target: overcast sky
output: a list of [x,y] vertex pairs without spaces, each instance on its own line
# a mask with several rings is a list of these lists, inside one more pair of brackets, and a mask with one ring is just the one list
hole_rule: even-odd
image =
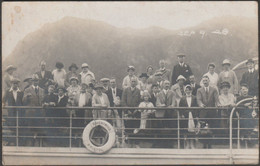
[[158,26],[169,29],[177,29],[196,25],[206,20],[216,17],[227,15],[250,17],[257,17],[257,13],[258,11],[256,2],[248,2],[244,1],[240,2],[213,2],[211,1],[207,2],[203,1],[199,2],[173,2],[167,1],[169,2],[6,2],[2,3],[2,56],[5,57],[9,55],[13,50],[17,43],[29,33],[38,30],[43,24],[54,22],[66,16],[71,16],[88,19],[93,19],[103,21],[118,27],[146,28],[152,26]]

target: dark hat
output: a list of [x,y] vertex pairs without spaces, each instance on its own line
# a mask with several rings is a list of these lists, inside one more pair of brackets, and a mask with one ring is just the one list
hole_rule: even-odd
[[221,83],[220,87],[221,89],[225,87],[231,88],[229,87],[231,87],[229,82],[224,81],[224,82]]
[[8,67],[4,70],[7,72],[10,70],[16,70],[17,68],[12,65],[8,65],[10,66],[6,66]]
[[182,53],[180,53],[176,55],[178,56],[176,57],[185,57],[186,55]]
[[73,63],[69,66],[69,70],[70,72],[72,67],[73,69],[73,67],[77,69],[75,70],[78,70],[78,68],[76,64],[74,63]]
[[240,86],[242,87],[246,87],[248,89],[249,88],[247,84],[246,83],[242,83]]
[[103,78],[99,81],[104,82],[109,82],[111,80],[108,78]]
[[208,66],[208,68],[211,66],[215,68],[216,67],[214,63],[209,63]]
[[104,89],[104,86],[100,84],[96,84],[95,87],[95,89],[100,89],[98,88]]
[[69,80],[70,83],[72,80],[76,80],[78,84],[79,82],[79,81],[77,77],[71,77]]
[[143,73],[138,77],[140,78],[144,77],[148,78],[150,77],[146,74],[148,73]]
[[23,82],[29,82],[27,81],[32,80],[32,77],[27,77],[29,78],[24,79]]
[[133,66],[128,66],[127,73],[130,69],[131,70],[135,71],[135,67]]
[[60,89],[62,89],[64,93],[68,91],[63,87],[58,87],[57,89],[57,93]]
[[11,83],[19,83],[21,81],[17,78],[13,78],[12,80],[11,78]]
[[38,75],[37,74],[33,74],[32,77],[32,81],[38,81],[39,79]]
[[63,63],[59,62],[56,62],[56,66],[55,64],[56,68],[61,69],[64,67]]
[[246,64],[250,63],[254,63],[253,59],[248,59],[246,63]]

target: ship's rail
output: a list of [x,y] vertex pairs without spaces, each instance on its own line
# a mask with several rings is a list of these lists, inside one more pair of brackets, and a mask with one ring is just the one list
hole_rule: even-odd
[[[164,143],[161,148],[166,148],[183,149],[183,144],[188,140],[196,140],[196,144],[199,140],[206,143],[211,142],[213,146],[212,148],[229,149],[230,160],[232,160],[234,149],[241,149],[241,141],[245,142],[245,148],[247,148],[247,141],[255,141],[256,146],[258,146],[259,133],[257,128],[247,127],[240,128],[241,121],[254,121],[258,125],[258,116],[254,118],[244,118],[239,116],[239,112],[249,110],[244,107],[238,107],[239,103],[234,107],[210,107],[206,108],[192,107],[188,108],[182,107],[176,107],[166,108],[156,107],[150,109],[158,111],[162,110],[174,113],[173,117],[167,118],[150,117],[145,120],[155,123],[158,121],[170,122],[170,124],[159,128],[149,127],[141,130],[141,132],[136,134],[132,133],[135,128],[130,128],[125,126],[125,122],[131,120],[139,123],[142,118],[130,118],[125,116],[128,110],[147,110],[147,108],[133,107],[111,107],[107,108],[93,107],[47,107],[11,106],[6,106],[2,108],[7,111],[15,111],[15,116],[12,117],[8,116],[3,117],[3,140],[13,140],[13,146],[36,146],[36,145],[25,145],[23,141],[27,139],[38,142],[37,146],[42,147],[54,147],[56,146],[74,148],[83,146],[81,140],[82,139],[81,135],[84,128],[94,117],[74,117],[73,115],[75,111],[82,111],[86,112],[94,110],[116,110],[121,116],[115,114],[109,118],[101,118],[109,122],[114,126],[117,137],[114,147],[121,148],[136,148],[136,146],[132,146],[141,142],[153,144],[160,142]],[[181,122],[191,120],[188,118],[181,117],[182,111],[195,110],[199,111],[204,110],[217,112],[217,116],[221,111],[230,112],[229,116],[212,118],[197,118],[196,120],[201,121],[205,120],[215,121],[218,125],[223,120],[230,124],[226,127],[221,127],[217,125],[215,127],[210,127],[211,134],[201,135],[203,134],[193,134],[191,135],[187,132],[188,128],[183,128]],[[64,110],[68,111],[68,117],[29,116],[24,116],[19,112],[25,112],[30,110],[46,112],[49,108],[53,111]],[[54,121],[62,120],[66,122],[66,125],[51,126],[47,123],[53,120]],[[43,144],[47,139],[50,142],[54,140],[59,142],[64,139],[63,144],[57,145],[53,145]],[[34,126],[30,126],[26,122],[35,119],[44,124],[39,124]],[[252,136],[248,137],[245,134],[241,136],[241,132],[249,130]],[[84,123],[76,127],[73,123],[80,121]],[[258,112],[259,108],[252,106],[250,109]],[[12,120],[14,125],[6,124],[6,122]],[[251,101],[254,99],[250,98],[243,101]],[[131,130],[131,132],[127,132],[127,130]],[[199,149],[202,147],[197,147],[195,148]],[[127,146],[131,144],[132,147]]]

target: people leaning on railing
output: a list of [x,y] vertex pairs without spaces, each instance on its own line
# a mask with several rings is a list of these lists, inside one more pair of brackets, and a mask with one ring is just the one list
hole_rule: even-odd
[[[56,62],[56,69],[51,72],[46,70],[46,62],[42,61],[40,64],[40,70],[24,81],[29,81],[28,85],[21,85],[20,81],[15,78],[16,72],[20,71],[12,65],[8,66],[5,71],[3,92],[3,105],[12,106],[27,106],[32,107],[36,106],[41,108],[15,109],[8,108],[6,122],[11,132],[15,132],[14,128],[17,125],[14,118],[18,109],[18,116],[23,118],[19,119],[19,125],[23,125],[19,131],[24,138],[26,145],[39,145],[38,139],[32,139],[40,136],[44,136],[46,130],[42,126],[49,127],[53,127],[53,130],[47,130],[47,136],[56,132],[69,132],[63,129],[69,127],[69,118],[72,117],[72,136],[77,130],[78,138],[86,125],[92,120],[100,119],[108,121],[116,128],[124,130],[127,135],[131,136],[131,134],[135,136],[142,135],[151,128],[155,138],[159,139],[160,134],[173,134],[167,138],[177,139],[178,131],[178,120],[180,123],[180,134],[186,135],[185,138],[189,138],[193,137],[193,127],[197,135],[206,138],[199,140],[204,144],[203,148],[211,148],[213,142],[211,137],[215,134],[227,134],[227,130],[229,122],[230,110],[235,104],[245,98],[253,97],[251,94],[258,96],[258,83],[259,78],[255,76],[257,72],[254,68],[254,61],[249,59],[246,64],[249,70],[242,76],[240,93],[238,93],[238,83],[236,75],[234,71],[230,70],[231,64],[229,60],[224,60],[222,64],[224,70],[217,76],[215,72],[216,64],[208,64],[208,72],[202,78],[200,88],[196,83],[190,67],[184,61],[185,55],[181,54],[178,56],[179,64],[174,67],[172,74],[165,67],[166,64],[164,60],[160,61],[160,69],[153,74],[152,65],[148,66],[147,73],[142,73],[138,79],[135,66],[130,65],[127,69],[128,75],[123,79],[122,90],[116,86],[116,82],[115,78],[104,78],[97,82],[94,75],[89,69],[88,64],[84,63],[81,65],[82,71],[79,75],[77,71],[78,68],[76,64],[72,63],[67,74],[62,62]],[[251,106],[243,103],[244,108],[240,110],[236,111],[237,118],[240,117],[240,127],[235,122],[233,125],[241,128],[241,137],[246,137],[256,129],[258,110]],[[109,107],[132,107],[151,106],[151,104],[155,107],[153,113],[149,113],[143,109],[114,109]],[[155,141],[155,146],[168,147],[174,147],[171,142],[164,141]],[[194,140],[190,138],[185,147],[189,148],[193,148]],[[68,107],[93,107],[84,109],[71,109]],[[198,111],[188,109],[188,107],[201,107]],[[15,145],[14,139],[8,139],[10,145]],[[186,111],[178,110],[177,107],[187,107]],[[138,142],[128,140],[128,144],[133,144]],[[195,96],[190,97],[190,88]],[[63,130],[54,130],[55,126]],[[204,135],[202,131],[203,125],[205,129]],[[166,109],[157,109],[155,108],[168,108]],[[173,78],[168,78],[171,74]],[[168,81],[173,81],[173,85]],[[207,107],[215,107],[210,109]]]

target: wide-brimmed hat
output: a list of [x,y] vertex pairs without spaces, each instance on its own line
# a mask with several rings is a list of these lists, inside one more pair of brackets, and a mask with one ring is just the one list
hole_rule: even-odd
[[21,81],[17,78],[13,78],[12,80],[11,78],[11,83],[19,83]]
[[186,78],[184,76],[180,75],[179,75],[176,80],[177,82],[182,79],[185,81],[186,81]]
[[72,80],[76,80],[77,82],[78,83],[79,83],[79,79],[76,77],[71,77],[69,80],[70,83]]
[[32,77],[32,81],[38,81],[39,80],[39,76],[37,74],[33,74]]
[[183,53],[179,53],[178,52],[177,57],[185,57],[187,56]]
[[6,66],[8,67],[4,70],[7,72],[11,70],[16,70],[17,68],[12,65],[8,65],[10,66]]
[[99,81],[102,82],[109,82],[111,80],[108,78],[103,78]]
[[70,72],[72,67],[73,69],[73,67],[77,69],[75,70],[78,70],[78,68],[76,64],[74,63],[73,63],[69,66],[69,70]]
[[56,68],[61,69],[64,67],[63,63],[59,62],[56,62],[56,66],[55,64]]
[[229,82],[224,81],[224,82],[221,83],[220,87],[221,89],[225,87],[226,87],[230,88],[231,86]]
[[135,71],[135,67],[130,65],[129,67],[128,65],[127,72],[130,70],[131,70]]
[[223,59],[222,65],[226,65],[225,64],[231,65],[230,60],[229,59],[225,59],[224,61]]
[[68,91],[63,87],[59,86],[61,87],[57,87],[57,92],[61,89],[62,89],[64,93]]
[[89,67],[87,63],[83,63],[81,66],[81,68],[88,68]]
[[142,73],[139,77],[139,78],[143,78],[144,77],[148,78],[150,77],[146,74],[148,73]]
[[192,90],[192,88],[190,84],[188,84],[184,87],[184,91],[188,88],[190,90]]
[[27,77],[27,78],[22,81],[25,82],[29,82],[27,81],[32,80],[32,77]]
[[98,83],[98,84],[95,85],[95,90],[101,88],[99,89],[104,89],[104,86],[103,85]]
[[248,59],[246,63],[246,64],[250,63],[254,63],[253,59]]

